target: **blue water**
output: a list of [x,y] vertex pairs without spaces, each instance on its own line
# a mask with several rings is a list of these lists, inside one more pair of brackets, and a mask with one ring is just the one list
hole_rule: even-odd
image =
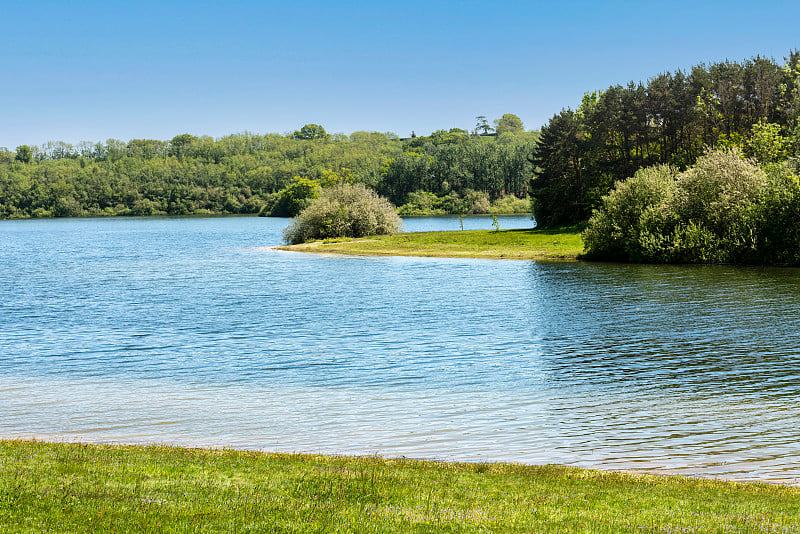
[[[195,218],[85,219],[0,222],[0,436],[92,441],[219,446],[269,450],[421,457],[453,460],[558,463],[605,468],[663,470],[707,476],[796,482],[800,477],[800,456],[797,397],[800,392],[800,335],[795,314],[800,304],[800,269],[636,265],[451,259],[324,256],[273,250],[287,219],[247,218]],[[418,218],[405,221],[407,230],[459,229],[456,218]],[[500,228],[531,227],[529,217],[502,218]],[[491,217],[465,218],[464,228],[491,227]]]

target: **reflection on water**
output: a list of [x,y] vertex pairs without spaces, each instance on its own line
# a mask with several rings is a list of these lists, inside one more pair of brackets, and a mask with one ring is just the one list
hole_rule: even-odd
[[[800,337],[794,316],[800,302],[800,269],[628,265],[416,258],[347,258],[281,252],[261,247],[278,243],[285,219],[229,218],[225,219],[119,219],[0,222],[0,376],[0,435],[145,443],[154,442],[280,450],[568,464],[608,468],[659,469],[710,476],[796,481],[800,476],[797,393],[800,388]],[[459,224],[452,218],[408,221],[407,226]],[[526,227],[530,220],[501,220],[501,227]]]

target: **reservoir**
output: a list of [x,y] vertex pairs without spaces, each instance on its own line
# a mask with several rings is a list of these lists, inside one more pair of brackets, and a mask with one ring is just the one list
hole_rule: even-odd
[[[800,269],[716,266],[665,266],[572,262],[333,256],[276,251],[288,219],[235,217],[231,218],[133,218],[0,221],[0,437],[122,443],[148,443],[455,460],[562,464],[609,469],[660,470],[690,475],[798,483],[800,479]],[[458,218],[406,219],[407,230],[460,229]],[[530,218],[498,217],[502,229],[531,227]],[[464,219],[464,228],[493,228],[490,215]]]

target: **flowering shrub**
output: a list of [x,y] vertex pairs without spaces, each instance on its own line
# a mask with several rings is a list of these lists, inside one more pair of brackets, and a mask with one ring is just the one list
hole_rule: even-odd
[[361,237],[370,235],[391,234],[399,230],[401,221],[392,204],[361,184],[340,183],[321,192],[319,198],[313,200],[296,218],[293,224],[284,231],[284,241],[290,244],[302,243],[310,240],[340,237]]

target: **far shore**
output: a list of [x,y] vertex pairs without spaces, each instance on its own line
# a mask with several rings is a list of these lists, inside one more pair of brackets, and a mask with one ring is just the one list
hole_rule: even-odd
[[355,239],[340,238],[323,240],[300,244],[272,247],[279,250],[314,253],[379,256],[407,256],[494,259],[577,261],[584,250],[579,227],[572,226],[553,229],[477,230],[465,230],[404,233]]

